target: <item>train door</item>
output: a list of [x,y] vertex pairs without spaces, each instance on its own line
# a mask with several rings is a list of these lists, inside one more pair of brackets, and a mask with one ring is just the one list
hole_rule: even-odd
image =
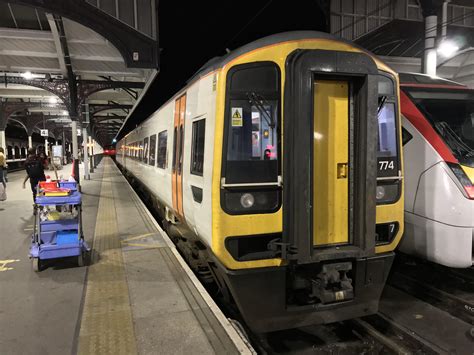
[[320,246],[349,243],[348,227],[349,189],[348,179],[349,151],[349,82],[333,80],[316,80],[313,85],[314,99],[313,130],[313,245]]
[[182,218],[184,216],[183,209],[183,190],[182,186],[183,166],[184,133],[186,98],[186,94],[185,94],[175,100],[174,128],[173,139],[173,153],[172,176],[172,194],[173,208],[178,217]]
[[[374,61],[367,54],[321,50],[294,51],[288,58],[286,68],[283,139],[284,146],[283,167],[283,247],[287,250],[282,252],[283,259],[292,259],[302,264],[324,261],[369,257],[375,255],[376,179],[377,101],[378,70]],[[333,267],[350,270],[351,265],[344,263]]]

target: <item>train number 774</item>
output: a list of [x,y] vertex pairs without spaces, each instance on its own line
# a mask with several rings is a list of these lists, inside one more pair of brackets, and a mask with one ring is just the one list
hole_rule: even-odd
[[394,168],[394,161],[380,160],[382,161],[378,161],[379,166],[379,170],[393,170]]

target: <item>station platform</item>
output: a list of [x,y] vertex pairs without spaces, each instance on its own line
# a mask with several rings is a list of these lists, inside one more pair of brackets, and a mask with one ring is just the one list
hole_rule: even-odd
[[94,249],[89,267],[76,267],[75,261],[66,259],[48,262],[42,272],[34,273],[28,253],[33,224],[31,191],[21,187],[25,174],[20,172],[10,174],[7,190],[8,200],[0,203],[0,354],[62,354],[66,353],[91,354],[252,354],[253,350],[216,305],[182,259],[172,243],[156,222],[110,158],[104,158],[89,180],[81,181],[83,197],[83,219],[85,239]]

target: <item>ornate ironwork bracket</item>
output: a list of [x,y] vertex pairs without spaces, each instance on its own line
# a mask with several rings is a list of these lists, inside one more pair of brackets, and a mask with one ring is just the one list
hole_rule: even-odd
[[83,80],[77,80],[76,85],[77,99],[75,103],[71,102],[69,83],[68,79],[26,79],[22,77],[2,75],[4,76],[0,76],[0,83],[9,84],[15,84],[31,86],[40,88],[52,93],[61,99],[69,112],[70,116],[74,119],[78,118],[81,106],[89,96],[97,92],[105,90],[113,89],[136,88],[140,89],[144,87],[144,83],[140,82],[117,81]]

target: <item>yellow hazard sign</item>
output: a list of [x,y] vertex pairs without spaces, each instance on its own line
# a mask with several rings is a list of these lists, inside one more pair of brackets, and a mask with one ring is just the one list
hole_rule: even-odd
[[243,111],[242,107],[232,107],[231,111],[232,127],[242,127],[243,125],[243,115],[242,113]]

